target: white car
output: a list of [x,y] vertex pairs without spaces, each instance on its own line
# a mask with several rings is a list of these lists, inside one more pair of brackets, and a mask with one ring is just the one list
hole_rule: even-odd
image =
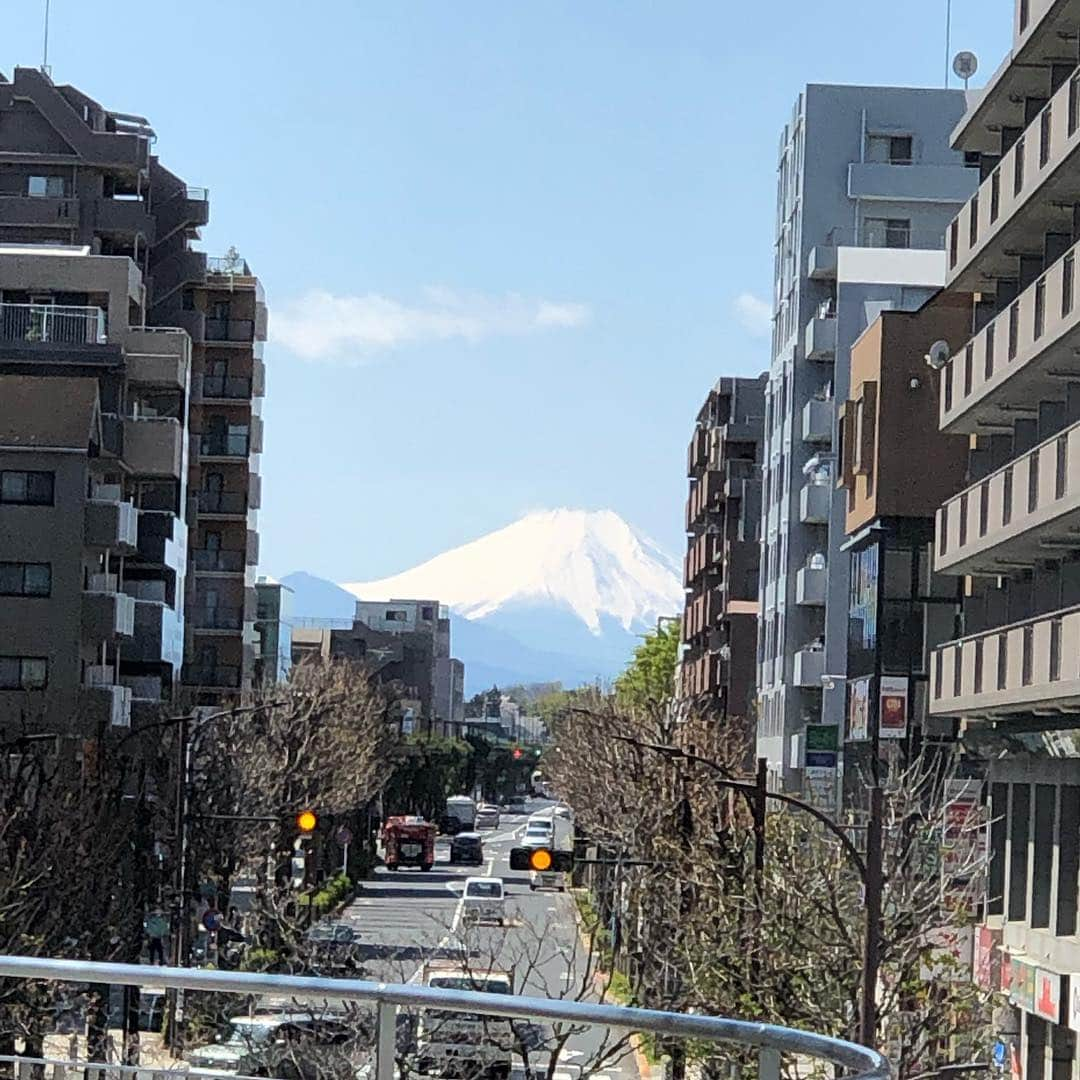
[[494,829],[499,827],[500,823],[500,811],[498,807],[493,805],[485,804],[477,808],[475,827],[477,829]]
[[531,818],[527,824],[523,839],[523,847],[542,847],[551,845],[554,839],[554,825],[551,818]]
[[505,924],[505,892],[502,879],[491,877],[470,877],[464,882],[462,920],[469,924],[492,923],[502,926]]

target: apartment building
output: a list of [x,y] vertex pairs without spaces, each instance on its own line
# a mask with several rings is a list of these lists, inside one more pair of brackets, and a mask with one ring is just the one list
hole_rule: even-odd
[[761,512],[761,465],[766,375],[756,379],[721,378],[710,391],[697,416],[688,451],[689,492],[686,507],[687,552],[684,562],[685,609],[683,614],[679,693],[709,703],[718,716],[751,717],[755,694],[755,653],[758,614],[759,532]]
[[[207,190],[190,187],[166,169],[151,151],[155,133],[144,118],[108,110],[75,88],[56,84],[38,70],[17,67],[10,82],[0,75],[0,249],[52,251],[52,261],[7,260],[11,270],[2,285],[8,338],[19,338],[19,349],[51,349],[48,361],[32,368],[35,376],[87,374],[77,353],[103,339],[134,361],[120,366],[138,370],[137,381],[119,379],[97,364],[105,438],[121,461],[150,454],[148,445],[168,435],[173,457],[143,475],[125,469],[121,495],[137,508],[139,548],[171,568],[162,579],[131,573],[130,587],[139,589],[134,642],[166,636],[171,664],[178,650],[184,657],[182,680],[198,701],[210,703],[250,688],[255,658],[255,567],[258,556],[259,464],[266,308],[260,285],[238,254],[212,260],[192,247],[210,214]],[[121,654],[130,661],[144,653],[152,666],[158,646],[144,650],[129,643]],[[151,604],[163,604],[173,612],[163,630]],[[27,362],[15,356],[0,369],[27,373]],[[170,700],[176,682],[170,677],[161,685],[161,700]],[[124,265],[96,282],[92,273],[107,266]],[[154,688],[148,680],[136,689],[150,701]],[[77,265],[82,276],[72,283],[67,272]],[[179,458],[182,476],[175,476],[171,461]],[[181,573],[170,565],[179,559],[186,563]],[[34,266],[34,280],[20,275]]]
[[954,637],[960,612],[960,584],[956,577],[938,574],[933,567],[934,516],[938,506],[965,486],[969,439],[939,431],[939,379],[925,359],[935,343],[945,342],[948,349],[959,349],[970,333],[973,308],[971,296],[942,291],[916,311],[884,311],[850,348],[850,393],[839,409],[839,468],[846,513],[843,555],[849,565],[847,712],[842,725],[809,725],[803,783],[823,808],[866,809],[866,790],[896,761],[909,761],[923,751],[955,741],[956,722],[928,714],[930,657],[935,647]]
[[948,233],[948,289],[977,297],[967,336],[942,373],[940,430],[969,440],[966,487],[943,502],[936,520],[936,568],[964,580],[962,635],[936,649],[931,674],[931,716],[960,722],[966,746],[986,756],[991,822],[986,917],[976,947],[975,978],[998,995],[999,1038],[1014,1069],[1028,1080],[1062,1080],[1078,1070],[1077,1033],[1080,1029],[1080,942],[1077,911],[1080,858],[1080,300],[1077,293],[1076,256],[1080,224],[1080,3],[1016,0],[1013,50],[959,123],[952,137],[957,151],[981,155],[981,185],[960,211]]
[[758,655],[758,754],[768,760],[772,785],[797,790],[802,786],[807,725],[840,725],[845,714],[848,605],[848,560],[843,555],[845,506],[836,484],[836,402],[848,398],[850,346],[883,309],[917,309],[945,282],[944,234],[951,220],[978,183],[978,158],[949,148],[949,132],[962,116],[965,98],[960,91],[811,85],[800,95],[781,139],[778,172],[773,343],[765,412]]
[[407,729],[436,734],[456,734],[464,720],[464,663],[450,656],[450,621],[448,609],[433,600],[394,599],[387,601],[357,601],[354,619],[296,619],[292,629],[292,659],[295,664],[310,658],[347,658],[361,663],[382,683],[398,683],[404,696],[400,705],[411,726]]

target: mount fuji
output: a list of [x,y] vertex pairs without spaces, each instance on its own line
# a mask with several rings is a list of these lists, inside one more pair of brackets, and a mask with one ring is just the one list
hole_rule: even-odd
[[677,562],[612,511],[557,510],[533,512],[507,526],[396,575],[384,579],[339,585],[299,572],[281,579],[294,591],[294,609],[297,616],[338,616],[348,613],[352,599],[432,598],[452,608],[452,652],[465,662],[468,693],[497,684],[559,680],[569,686],[613,677],[626,665],[641,634],[655,627],[658,616],[678,615],[684,600]]

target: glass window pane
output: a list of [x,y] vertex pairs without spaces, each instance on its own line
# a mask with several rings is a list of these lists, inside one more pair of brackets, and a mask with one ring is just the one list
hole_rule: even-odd
[[884,579],[885,597],[889,599],[909,599],[911,595],[912,585],[911,577],[912,573],[912,552],[908,549],[900,550],[886,550],[884,561]]
[[26,497],[26,473],[18,471],[6,471],[0,474],[0,500],[7,502],[24,502]]
[[18,689],[20,685],[20,662],[18,658],[0,657],[0,689]]
[[27,501],[39,505],[53,505],[53,474],[49,472],[33,472],[27,474],[26,486],[27,496]]
[[18,595],[22,592],[23,584],[23,575],[22,564],[10,563],[0,563],[0,595]]
[[30,596],[49,596],[51,591],[51,568],[49,564],[28,564],[25,569],[24,580],[24,592]]
[[22,663],[22,685],[24,689],[42,689],[47,683],[47,661],[42,658],[23,658]]

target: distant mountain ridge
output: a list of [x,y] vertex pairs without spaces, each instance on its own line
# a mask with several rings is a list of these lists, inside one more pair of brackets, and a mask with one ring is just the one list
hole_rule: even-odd
[[657,618],[680,613],[684,596],[675,561],[612,511],[559,510],[530,513],[514,523],[387,579],[338,585],[300,571],[281,579],[293,590],[296,616],[348,617],[354,598],[385,601],[394,598],[432,598],[452,607],[452,652],[465,662],[468,693],[499,683],[558,680],[569,686],[611,678],[624,668],[641,634],[655,627]]

